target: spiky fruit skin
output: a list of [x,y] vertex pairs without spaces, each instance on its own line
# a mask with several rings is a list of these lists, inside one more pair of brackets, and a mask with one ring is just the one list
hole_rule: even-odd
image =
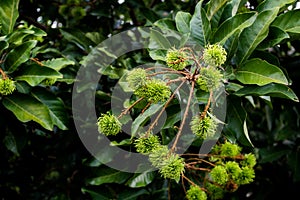
[[214,45],[208,45],[206,46],[203,54],[203,58],[206,64],[207,64],[210,66],[220,66],[225,63],[227,54],[224,48],[221,46],[217,44],[212,44]]
[[129,86],[131,89],[135,90],[140,87],[146,84],[146,78],[147,74],[145,69],[140,68],[136,68],[127,73],[126,81],[128,82]]
[[137,150],[137,152],[144,154],[148,154],[152,152],[156,149],[160,147],[160,141],[158,136],[150,134],[148,137],[141,136],[141,137],[135,140],[135,146]]
[[233,144],[227,141],[220,147],[220,155],[224,156],[233,157],[239,155],[241,153],[241,149],[237,144]]
[[98,132],[103,134],[107,136],[112,135],[116,135],[121,131],[121,127],[122,125],[118,119],[117,118],[117,117],[109,113],[105,113],[107,114],[101,114],[101,115],[98,119],[97,126],[98,124]]
[[170,154],[169,156],[164,159],[160,168],[159,171],[162,176],[162,177],[166,178],[173,179],[177,182],[179,182],[181,174],[182,173],[184,172],[184,160],[176,154]]
[[187,190],[186,194],[186,198],[189,200],[206,200],[207,198],[207,197],[206,193],[202,190],[201,189],[199,186],[193,185]]
[[143,97],[148,101],[153,103],[164,102],[170,97],[171,93],[171,91],[168,85],[163,81],[159,79],[151,79],[146,81],[145,85],[142,86],[135,90],[134,94],[140,97]]
[[11,79],[7,78],[5,79],[0,79],[0,94],[4,96],[12,94],[16,89],[16,87],[15,82]]
[[210,138],[214,136],[216,131],[217,126],[216,122],[211,118],[212,117],[206,116],[202,118],[199,116],[194,116],[192,119],[191,124],[190,122],[191,129],[194,134],[202,139]]
[[166,62],[168,66],[169,67],[175,70],[182,70],[187,66],[189,65],[189,62],[188,62],[186,53],[182,51],[175,49],[170,49],[167,53],[166,58]]
[[199,77],[196,81],[196,82],[199,88],[204,91],[216,90],[217,89],[221,86],[221,82],[223,78],[223,76],[219,70],[215,68],[211,67],[204,67],[200,69]]
[[215,166],[211,171],[210,174],[213,181],[220,185],[225,185],[229,179],[229,176],[227,172],[225,167],[221,165],[219,165]]
[[160,173],[162,177],[172,179],[176,181],[177,183],[180,179],[181,173],[183,173],[185,164],[184,163],[184,159],[180,157],[176,154],[170,152],[167,146],[163,145],[161,145],[161,146],[157,148],[149,154],[149,160],[152,164],[155,167],[159,169],[159,173]]

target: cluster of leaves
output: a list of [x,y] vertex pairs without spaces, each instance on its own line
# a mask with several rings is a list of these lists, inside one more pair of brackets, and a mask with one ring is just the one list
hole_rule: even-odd
[[[274,199],[283,194],[287,197],[297,195],[300,179],[299,174],[299,110],[298,99],[294,91],[298,94],[299,66],[299,12],[296,8],[297,0],[249,0],[174,1],[147,0],[139,1],[128,0],[124,1],[63,0],[35,1],[0,0],[0,142],[1,162],[0,173],[0,197],[6,199],[165,199],[169,197],[173,199],[200,199],[219,197],[241,199]],[[206,155],[194,164],[188,161],[190,154],[202,144],[202,140],[196,140],[184,156],[178,156],[169,146],[168,151],[173,153],[169,160],[162,165],[154,164],[159,170],[159,174],[146,171],[142,173],[132,174],[112,169],[97,161],[88,154],[69,119],[73,117],[71,110],[71,92],[93,87],[87,84],[85,88],[73,88],[74,78],[79,67],[93,47],[111,35],[141,24],[153,28],[149,33],[142,32],[143,37],[150,38],[148,51],[139,51],[121,57],[108,67],[101,66],[99,72],[104,75],[97,86],[96,99],[97,113],[105,113],[109,110],[112,88],[119,79],[130,70],[151,60],[161,64],[170,63],[170,69],[182,71],[195,64],[193,58],[183,59],[191,53],[185,49],[187,43],[196,52],[202,52],[196,56],[207,60],[199,65],[203,66],[197,73],[207,75],[197,77],[192,81],[200,92],[195,94],[203,109],[208,103],[209,91],[223,79],[227,96],[227,114],[223,131],[224,141],[241,145],[246,152],[255,150],[257,156],[256,175],[254,183],[250,183],[252,171],[246,171],[245,186],[239,178],[246,165],[252,165],[247,153],[239,156],[221,156],[221,143],[211,152],[216,156]],[[149,81],[157,71],[142,70],[140,75],[141,79],[127,80],[134,83],[128,86],[134,90],[143,85],[143,90],[135,94],[132,101],[144,98],[131,109],[135,122],[133,128],[133,138],[124,138],[124,134],[112,135],[112,144],[151,156],[150,149],[159,149],[166,146],[177,133],[181,114],[175,97],[169,104],[168,99],[174,92],[173,83],[164,84],[169,79],[161,79],[165,82],[154,86],[166,91],[164,98],[157,100],[158,105],[168,104],[168,118],[158,136],[138,134],[139,128],[148,123],[148,118],[164,106],[147,107],[148,103],[157,98],[151,91],[148,95],[143,95]],[[227,53],[225,63],[220,67],[211,67],[221,72],[208,71],[206,65],[220,65],[209,61],[214,55],[207,57],[203,49],[217,43],[224,48]],[[195,135],[202,137],[211,137],[214,129],[206,127],[215,116],[207,114],[203,120],[199,114],[190,125]],[[169,175],[170,170],[183,172],[181,163],[184,163],[184,184],[168,183],[167,178],[178,180],[178,173],[173,177]],[[116,153],[102,150],[99,156],[108,163]],[[107,121],[115,125],[119,116],[104,115]],[[217,81],[204,85],[206,80],[200,77],[216,77]],[[220,171],[226,172],[228,176],[220,180],[214,176]],[[136,117],[146,107],[143,117]],[[115,133],[119,132],[120,124],[115,126]],[[210,171],[198,170],[204,166]],[[100,132],[108,128],[105,123]],[[189,187],[186,193],[182,186]],[[90,102],[79,102],[87,106]],[[176,65],[178,56],[180,63]],[[167,54],[174,51],[175,55]],[[166,86],[172,90],[165,90]]]

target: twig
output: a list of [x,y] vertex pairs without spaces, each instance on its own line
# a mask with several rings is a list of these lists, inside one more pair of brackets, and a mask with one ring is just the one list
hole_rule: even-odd
[[193,80],[189,95],[187,104],[184,114],[183,118],[181,123],[177,134],[173,145],[171,149],[171,152],[174,152],[177,144],[181,135],[183,128],[184,125],[189,111],[190,103],[191,105],[191,100],[193,95],[195,84],[195,83]]
[[121,113],[117,118],[119,119],[124,115],[128,113],[126,112],[128,112],[136,105],[145,98],[142,97],[136,101]]
[[213,97],[213,90],[210,90],[210,93],[208,101],[203,111],[200,116],[200,119],[203,119],[205,117],[210,106],[211,101]]
[[3,78],[4,80],[8,78],[4,71],[0,68],[0,72],[2,76],[2,80]]
[[149,126],[146,137],[148,137],[150,133],[150,132],[154,127],[155,126],[157,125],[159,119],[165,110],[168,105],[174,97],[177,92],[182,86],[185,82],[185,80],[182,81],[182,82],[176,89],[165,104],[160,112],[153,123]]

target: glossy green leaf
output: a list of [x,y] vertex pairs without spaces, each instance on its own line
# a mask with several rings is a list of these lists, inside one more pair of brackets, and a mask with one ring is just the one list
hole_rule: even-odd
[[144,187],[151,183],[155,177],[155,173],[151,171],[152,172],[147,172],[147,171],[140,174],[137,174],[135,175],[127,181],[126,185],[127,185],[132,188],[135,188]]
[[223,130],[226,136],[230,141],[235,142],[236,139],[244,145],[247,146],[253,146],[249,136],[246,123],[247,113],[243,107],[242,108],[241,100],[236,97],[229,97],[227,100],[227,114],[224,128]]
[[240,64],[248,59],[251,54],[260,43],[261,42],[266,38],[268,34],[269,26],[276,17],[279,10],[279,8],[278,7],[271,10],[267,10],[260,13],[258,15],[256,19],[251,26],[248,27],[244,29],[240,35],[239,40],[239,44],[237,49],[236,58],[237,64]]
[[146,120],[150,117],[154,115],[156,113],[161,109],[162,109],[163,105],[161,104],[156,104],[152,105],[143,113],[138,116],[133,122],[131,128],[131,133],[134,137],[139,130],[145,121]]
[[38,100],[45,105],[46,105],[49,110],[50,115],[53,123],[55,125],[59,128],[63,130],[67,130],[68,128],[68,117],[65,106],[62,100],[56,97],[56,96],[49,92],[40,88],[41,89],[36,89],[31,93],[33,97],[34,97]]
[[279,28],[284,31],[288,32],[289,33],[300,33],[300,10],[291,10],[293,11],[289,11],[283,14],[282,14],[276,18],[272,24],[272,26],[275,26]]
[[32,64],[32,65],[24,67],[20,70],[19,74],[21,74],[16,77],[15,76],[15,80],[19,80],[26,81],[29,85],[34,86],[38,85],[39,84],[44,80],[48,78],[62,78],[63,76],[63,75],[56,71],[50,68],[36,64]]
[[5,137],[4,136],[3,142],[7,149],[14,153],[15,155],[19,156],[18,148],[17,145],[14,135],[10,132],[9,131]]
[[108,197],[101,193],[103,192],[99,191],[94,191],[89,189],[83,188],[81,190],[84,194],[87,193],[91,196],[92,200],[111,200],[111,197]]
[[95,45],[90,39],[85,36],[85,34],[78,30],[68,29],[60,29],[60,31],[64,38],[69,41],[73,43],[83,50],[84,50],[88,52],[92,49],[90,48],[93,47]]
[[31,34],[34,34],[34,31],[29,29],[21,28],[23,29],[18,29],[13,32],[7,36],[7,41],[10,43],[17,45],[19,45],[23,43],[23,39],[27,36]]
[[244,13],[236,15],[228,19],[223,23],[221,25],[217,30],[215,33],[213,39],[215,44],[216,43],[224,44],[228,38],[229,38],[234,34],[237,32],[241,31],[245,28],[251,25],[255,20],[257,16],[254,12],[250,12],[248,13]]
[[261,43],[260,44],[257,48],[260,49],[265,49],[273,47],[278,44],[282,41],[289,38],[289,36],[286,32],[279,28],[275,26],[270,26],[269,34],[268,35],[266,39]]
[[263,60],[256,58],[249,60],[239,67],[237,71],[236,72],[236,77],[241,83],[246,84],[255,84],[260,86],[265,85],[271,83],[278,83],[287,85],[289,84],[287,79],[285,75],[281,69],[274,65],[270,64],[267,62]]
[[5,107],[9,110],[13,112],[16,117],[22,122],[35,121],[46,129],[48,130],[52,130],[53,126],[52,120],[47,107],[42,103],[31,96],[24,94],[13,94],[13,95],[5,97],[2,102]]
[[172,30],[176,30],[176,25],[174,21],[175,20],[173,20],[169,18],[164,18],[162,19],[161,19],[155,22],[153,25],[163,30],[168,29]]
[[152,29],[150,33],[150,41],[149,48],[152,49],[168,49],[172,47],[171,43],[168,40],[165,35],[157,30],[153,29]]
[[19,15],[18,9],[19,5],[19,0],[0,0],[0,23],[2,26],[0,32],[2,32],[4,34],[8,34],[12,32],[14,28],[15,24],[16,21]]
[[240,96],[254,95],[257,96],[269,96],[283,98],[289,99],[295,101],[295,102],[299,102],[299,100],[297,96],[293,91],[292,89],[285,85],[284,85],[272,83],[261,87],[259,86],[248,86],[241,89],[234,93],[235,95]]
[[58,71],[65,67],[69,65],[75,65],[75,62],[66,58],[52,58],[54,59],[44,61],[42,62],[45,66],[53,69],[57,71]]
[[191,14],[186,12],[180,11],[176,13],[175,19],[176,27],[179,32],[184,34],[185,33],[189,33],[190,31],[190,26]]
[[238,11],[241,6],[244,6],[244,0],[231,0],[229,3],[229,4],[231,8],[231,16],[235,16],[236,15]]
[[275,8],[277,7],[281,8],[285,6],[293,3],[297,1],[295,0],[264,0],[257,8],[257,10],[261,12],[262,11]]
[[21,93],[28,94],[31,90],[32,88],[27,82],[23,81],[16,81],[15,83],[16,85],[16,89],[19,90],[17,91]]
[[8,42],[4,41],[0,41],[0,56],[2,54],[3,50],[7,49],[9,46]]
[[32,41],[28,41],[18,46],[8,53],[8,54],[5,60],[5,70],[9,72],[9,73],[13,72],[23,63],[29,60],[31,51],[36,45],[37,43],[37,41],[31,40]]
[[202,0],[196,5],[194,14],[192,16],[190,23],[190,28],[191,36],[197,40],[201,46],[205,46],[207,44],[208,38],[211,32],[211,29],[209,21],[205,11],[202,7],[202,4],[203,0]]
[[88,180],[88,183],[91,185],[97,185],[97,186],[102,184],[109,183],[118,183],[120,184],[125,182],[131,175],[132,174],[120,171],[110,168],[105,168],[101,170],[99,175],[95,178],[92,178]]
[[227,0],[210,0],[208,4],[207,5],[207,16],[210,21],[216,13],[229,1]]

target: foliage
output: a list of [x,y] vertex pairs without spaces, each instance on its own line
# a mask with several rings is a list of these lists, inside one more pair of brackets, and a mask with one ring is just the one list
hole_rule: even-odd
[[[164,1],[154,0],[132,1],[86,1],[80,0],[38,1],[0,0],[0,138],[1,142],[0,195],[2,199],[182,199],[211,199],[272,199],[279,196],[294,197],[300,184],[299,167],[300,162],[299,137],[299,90],[297,86],[299,79],[299,11],[296,7],[297,0],[260,1],[256,0]],[[116,153],[104,149],[100,154],[102,164],[85,149],[72,121],[76,118],[72,109],[72,93],[78,93],[91,88],[96,94],[95,104],[100,132],[95,139],[100,141],[114,126],[113,134],[109,136],[112,145],[129,151],[143,153],[158,170],[133,174],[106,167]],[[73,88],[77,73],[82,66],[86,66],[98,44],[113,35],[138,26],[149,27],[149,32],[136,31],[147,40],[147,47],[115,58],[115,52],[102,49],[98,51],[115,60],[108,66],[101,66],[106,61],[96,61],[97,73],[103,75],[96,86],[87,83],[83,88]],[[128,99],[121,99],[124,111],[120,115],[106,114],[115,108],[109,106],[114,97],[113,89],[118,82],[123,93],[133,93]],[[201,145],[209,145],[210,140],[203,136],[205,132],[209,139],[219,140],[211,151],[200,155]],[[224,88],[227,104],[226,118],[216,114],[224,101],[221,92]],[[128,123],[128,115],[132,118],[131,136],[122,133],[121,125]],[[185,152],[180,152],[181,147],[185,147],[186,141],[193,141]],[[85,123],[85,127],[98,127],[97,122],[93,124]],[[167,118],[163,124],[159,124],[164,112]],[[84,107],[90,107],[90,102],[79,102]],[[137,36],[132,34],[127,37],[134,42]],[[160,131],[154,136],[155,127],[160,127]],[[87,75],[88,79],[93,79],[96,73]],[[185,124],[188,129],[196,135],[185,132]],[[151,62],[151,67],[139,67]],[[202,195],[195,194],[200,189]],[[125,47],[118,43],[120,49]]]

